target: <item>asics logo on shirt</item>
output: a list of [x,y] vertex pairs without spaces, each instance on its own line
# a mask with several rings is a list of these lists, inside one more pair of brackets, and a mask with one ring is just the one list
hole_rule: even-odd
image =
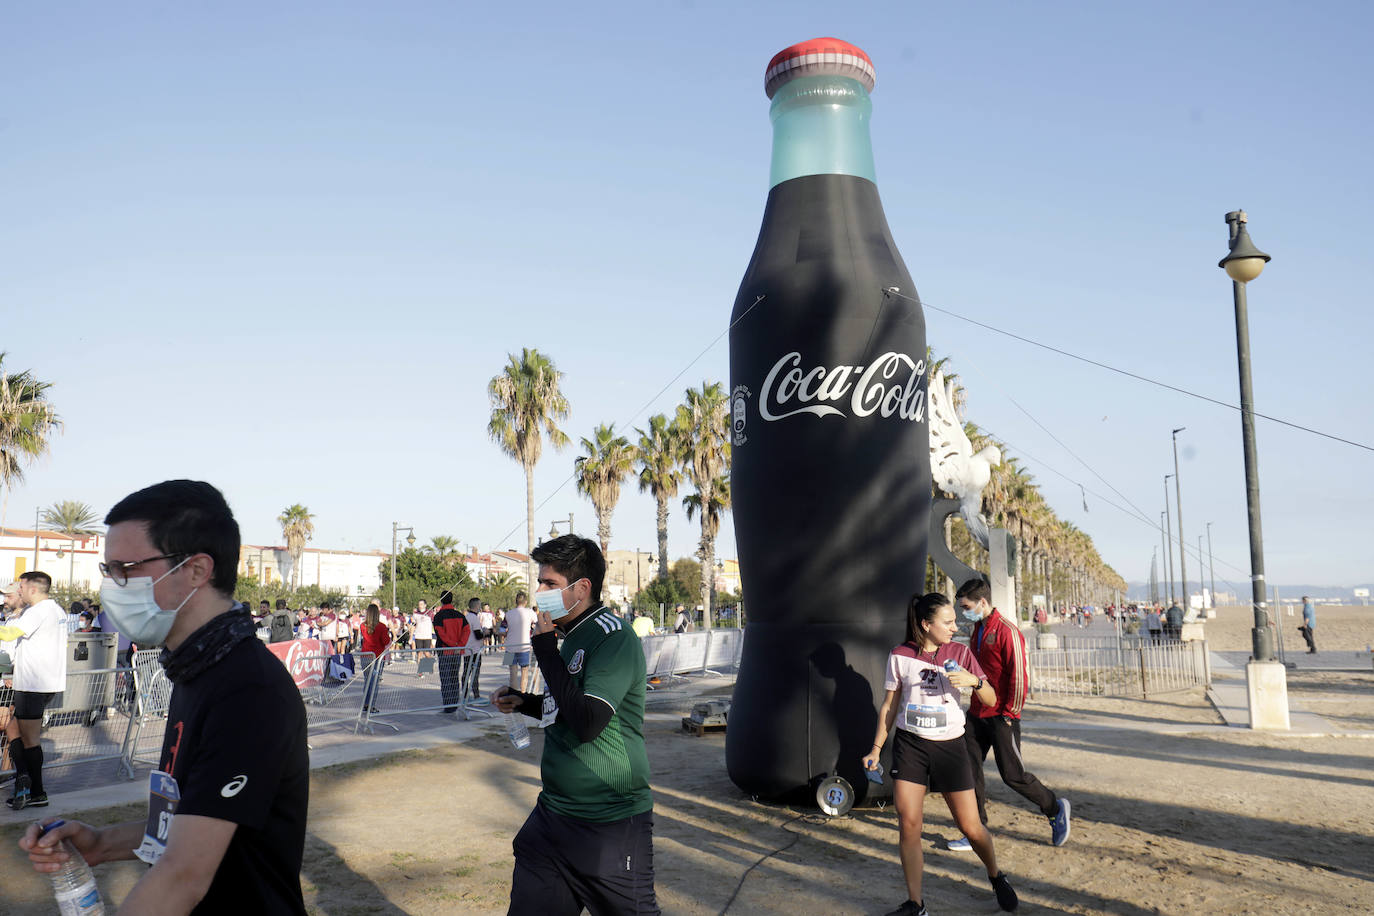
[[223,786],[220,793],[222,797],[229,798],[236,796],[244,787],[248,780],[247,776],[242,774],[235,777]]

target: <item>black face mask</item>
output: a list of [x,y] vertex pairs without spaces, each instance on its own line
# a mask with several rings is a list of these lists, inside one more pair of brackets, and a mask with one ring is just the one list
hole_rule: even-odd
[[164,648],[160,655],[159,660],[169,679],[174,685],[192,680],[219,661],[244,639],[255,636],[257,627],[245,606],[237,604],[233,609],[217,616],[192,633],[176,650]]

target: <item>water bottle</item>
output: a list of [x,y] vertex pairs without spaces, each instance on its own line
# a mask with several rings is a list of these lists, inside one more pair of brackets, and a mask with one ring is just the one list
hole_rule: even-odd
[[505,714],[509,740],[515,749],[522,750],[529,747],[531,743],[530,735],[522,714],[517,712]]
[[858,771],[878,723],[875,697],[882,697],[887,655],[904,638],[907,602],[924,584],[931,491],[926,393],[925,325],[916,291],[890,232],[878,194],[869,130],[874,69],[863,50],[837,39],[819,39],[790,47],[773,58],[764,76],[773,130],[770,188],[756,247],[735,299],[730,332],[732,507],[749,624],[725,737],[729,777],[743,792],[769,799],[805,793],[815,773],[837,771],[862,794],[876,791]]
[[[93,872],[71,841],[63,839],[62,844],[70,858],[59,871],[51,875],[54,894],[61,916],[103,916],[105,911]],[[57,820],[45,826],[44,833],[61,826],[65,821]]]
[[960,669],[960,667],[956,661],[952,659],[948,659],[943,663],[944,670],[948,673],[952,673]]

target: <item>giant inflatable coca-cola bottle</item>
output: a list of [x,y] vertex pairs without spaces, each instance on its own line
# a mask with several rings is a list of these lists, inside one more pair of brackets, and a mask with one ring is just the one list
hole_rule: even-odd
[[726,745],[729,776],[743,790],[769,799],[795,795],[831,775],[846,777],[858,794],[890,794],[890,783],[874,788],[862,775],[861,759],[873,744],[888,652],[904,638],[907,601],[923,585],[931,494],[926,400],[924,319],[910,278],[891,236],[877,190],[868,127],[875,70],[864,51],[837,39],[819,39],[789,47],[770,61],[765,84],[773,127],[771,184],[758,241],[735,302],[730,339],[733,509],[747,623],[744,651],[730,712]]

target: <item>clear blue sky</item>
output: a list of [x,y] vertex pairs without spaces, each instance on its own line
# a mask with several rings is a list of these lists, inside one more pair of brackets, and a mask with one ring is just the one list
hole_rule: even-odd
[[[766,12],[691,0],[672,4],[82,4],[9,6],[0,17],[0,292],[7,368],[29,368],[48,381],[67,428],[7,502],[11,526],[58,499],[82,499],[102,511],[131,489],[175,475],[209,479],[227,492],[249,542],[279,541],[275,515],[295,501],[312,508],[320,547],[388,548],[392,520],[483,547],[524,546],[521,471],[487,439],[485,384],[522,345],[548,352],[565,373],[574,439],[607,420],[626,431],[674,405],[687,385],[729,377],[723,332],[767,196],[770,132],[761,76],[771,55],[795,41],[831,34],[861,45],[876,62],[873,137],[884,209],[920,294],[931,304],[1234,403],[1237,395],[1230,283],[1215,262],[1226,253],[1225,212],[1245,207],[1255,243],[1275,257],[1250,294],[1257,409],[1373,444],[1370,283],[1372,16],[1366,4],[794,3]],[[1017,402],[1152,519],[1162,510],[1172,428],[1180,425],[1186,534],[1191,544],[1211,520],[1219,579],[1245,584],[1248,562],[1238,414],[1050,355],[928,310],[928,340],[962,375],[971,419],[1011,443],[1057,511],[1093,536],[1106,560],[1129,579],[1144,579],[1159,532],[1089,493],[1085,513],[1077,484],[1123,502],[1013,404]],[[1371,581],[1372,454],[1262,422],[1258,432],[1269,581],[1347,584]],[[568,484],[572,451],[547,454],[537,473],[538,532],[570,510],[591,534],[593,510]],[[613,547],[652,547],[654,507],[629,485],[614,518]],[[675,509],[670,546],[675,557],[693,550],[696,529]],[[733,529],[726,523],[720,553],[733,556]]]

